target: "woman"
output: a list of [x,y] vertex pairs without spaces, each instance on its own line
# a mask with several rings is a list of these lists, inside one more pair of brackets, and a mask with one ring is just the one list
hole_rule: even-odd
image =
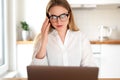
[[41,65],[45,64],[51,66],[95,66],[94,60],[89,41],[86,38],[81,32],[76,25],[75,25],[72,11],[68,2],[66,1],[68,0],[50,0],[48,4],[46,9],[46,13],[47,17],[44,22],[41,30],[41,34],[38,35],[35,40],[35,44],[33,58],[32,64],[35,65]]

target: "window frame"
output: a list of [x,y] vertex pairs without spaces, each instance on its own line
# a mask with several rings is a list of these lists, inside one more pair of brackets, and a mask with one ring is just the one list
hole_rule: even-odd
[[0,36],[0,49],[1,47],[0,54],[0,60],[2,60],[2,63],[0,63],[0,67],[3,63],[3,57],[2,59],[3,55],[3,42],[2,44],[3,39],[2,36],[3,38],[3,33],[2,24],[3,26],[2,21],[3,21],[2,18],[3,20],[2,13],[3,15],[2,10],[2,6],[4,5],[1,5],[2,4],[2,0],[0,2],[0,33],[1,33]]
[[1,76],[8,71],[8,54],[7,50],[8,52],[7,47],[7,34],[6,30],[7,26],[6,28],[7,22],[7,18],[5,17],[7,17],[6,13],[7,15],[6,11],[7,7],[6,9],[6,4],[7,4],[6,0],[1,0],[2,6],[2,11],[3,23],[2,21],[3,24],[1,25],[5,26],[3,28],[3,42],[4,40],[3,48],[3,52],[4,56],[3,54],[4,58],[4,64],[0,66],[0,76]]

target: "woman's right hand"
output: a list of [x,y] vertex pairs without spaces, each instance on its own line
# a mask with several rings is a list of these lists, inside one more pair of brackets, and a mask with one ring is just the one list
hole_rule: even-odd
[[40,41],[41,45],[39,50],[36,56],[36,58],[40,58],[38,59],[44,58],[44,57],[46,54],[46,47],[48,40],[48,36],[50,25],[49,19],[47,18],[46,18],[42,26],[41,31],[41,37]]
[[48,34],[50,26],[50,23],[48,18],[46,16],[46,18],[42,26],[41,31],[41,45],[45,46],[47,44],[48,38]]

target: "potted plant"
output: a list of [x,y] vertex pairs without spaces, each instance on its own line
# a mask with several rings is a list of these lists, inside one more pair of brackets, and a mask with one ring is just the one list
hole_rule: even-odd
[[21,21],[20,24],[21,22],[22,34],[22,38],[24,41],[29,40],[29,30],[30,30],[29,26],[26,21]]

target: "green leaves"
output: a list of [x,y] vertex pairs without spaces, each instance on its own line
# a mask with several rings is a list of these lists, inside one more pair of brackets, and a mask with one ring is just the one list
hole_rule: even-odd
[[29,31],[30,27],[29,29],[29,26],[26,21],[21,21],[21,26],[23,30],[28,31]]

